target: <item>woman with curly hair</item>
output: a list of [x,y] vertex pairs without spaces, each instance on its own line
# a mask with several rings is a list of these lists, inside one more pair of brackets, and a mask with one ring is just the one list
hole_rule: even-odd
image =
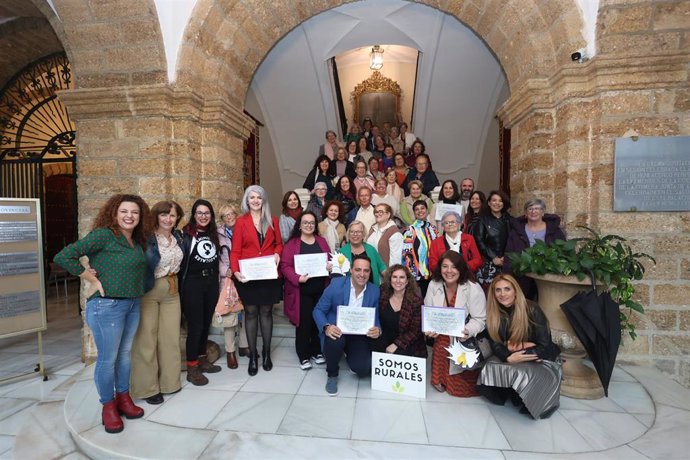
[[[138,195],[118,194],[110,198],[100,210],[93,224],[92,231],[83,238],[64,248],[55,256],[54,261],[73,275],[77,275],[90,284],[86,309],[86,321],[92,331],[98,354],[94,374],[94,378],[102,407],[102,422],[107,433],[120,433],[124,427],[120,414],[129,419],[139,418],[144,415],[144,410],[134,405],[129,393],[131,362],[131,347],[140,320],[140,299],[143,295],[147,269],[147,260],[145,254],[149,223],[149,207]],[[88,256],[91,269],[85,269],[78,260],[83,256]]]
[[375,351],[427,358],[427,350],[424,335],[421,330],[422,314],[421,308],[423,301],[418,293],[419,289],[410,271],[401,264],[394,264],[384,274],[380,292],[379,315],[382,330],[382,334],[376,342]]

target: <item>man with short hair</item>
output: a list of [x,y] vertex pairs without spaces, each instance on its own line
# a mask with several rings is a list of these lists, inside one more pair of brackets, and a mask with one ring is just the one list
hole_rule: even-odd
[[461,182],[460,186],[461,198],[460,202],[464,208],[464,212],[466,216],[468,211],[469,203],[471,196],[474,191],[474,180],[470,178],[464,178]]
[[410,170],[404,184],[404,190],[406,195],[410,193],[408,188],[409,182],[416,179],[422,181],[424,193],[425,193],[430,197],[434,188],[440,185],[438,178],[430,166],[430,157],[424,153],[420,153],[415,160],[415,169]]
[[[314,308],[313,316],[321,337],[322,350],[326,359],[327,376],[326,391],[329,396],[336,396],[338,392],[339,363],[344,352],[349,368],[361,378],[371,373],[371,365],[372,339],[378,339],[381,334],[381,330],[378,315],[378,308],[380,292],[377,286],[368,281],[371,273],[371,262],[365,255],[358,255],[353,257],[349,276],[333,279],[328,286]],[[343,334],[340,328],[336,325],[338,306],[369,308],[375,309],[375,324],[368,330],[366,335]]]
[[360,187],[357,192],[357,201],[359,205],[351,210],[348,214],[345,219],[348,224],[356,220],[362,222],[365,227],[365,235],[368,235],[369,230],[375,223],[374,206],[371,204],[372,192],[368,187]]

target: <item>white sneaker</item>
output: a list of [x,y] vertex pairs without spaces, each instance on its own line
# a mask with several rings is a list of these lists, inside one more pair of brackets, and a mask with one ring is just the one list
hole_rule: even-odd
[[302,360],[300,364],[300,368],[303,370],[308,370],[312,368],[312,365],[310,361],[308,360]]
[[314,362],[314,364],[321,365],[326,363],[326,360],[323,354],[318,354],[312,358]]

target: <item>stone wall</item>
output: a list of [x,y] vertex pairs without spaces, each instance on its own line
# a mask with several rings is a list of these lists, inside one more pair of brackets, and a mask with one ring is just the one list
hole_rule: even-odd
[[[599,55],[584,64],[570,63],[570,53],[584,46],[582,23],[574,0],[477,0],[455,1],[427,0],[423,2],[455,16],[473,30],[487,43],[505,70],[512,95],[498,113],[506,127],[512,128],[512,168],[513,212],[518,214],[527,198],[537,195],[545,197],[550,208],[563,216],[569,235],[578,235],[577,225],[583,224],[629,237],[636,247],[654,255],[659,262],[638,287],[638,297],[650,312],[638,322],[639,339],[622,350],[622,359],[654,363],[686,385],[690,385],[690,308],[684,294],[690,287],[690,215],[686,213],[612,213],[613,142],[631,129],[642,135],[690,135],[688,76],[690,29],[689,1],[601,0],[597,35]],[[65,30],[55,30],[69,54],[79,89],[60,94],[78,125],[80,232],[85,233],[99,204],[116,191],[138,192],[150,201],[174,196],[187,210],[195,197],[203,196],[214,201],[237,200],[241,192],[241,146],[251,124],[242,113],[242,104],[254,72],[277,41],[300,22],[344,2],[335,0],[281,1],[198,0],[180,51],[177,85],[165,85],[165,59],[152,0],[54,0]]]

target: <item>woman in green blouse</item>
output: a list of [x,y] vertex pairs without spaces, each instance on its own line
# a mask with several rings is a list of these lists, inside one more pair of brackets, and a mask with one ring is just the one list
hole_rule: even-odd
[[[86,321],[92,331],[98,354],[95,368],[94,377],[100,401],[103,405],[102,420],[107,433],[118,433],[124,428],[120,413],[130,420],[144,416],[144,410],[134,405],[129,394],[130,368],[130,353],[133,339],[137,330],[140,314],[140,298],[144,293],[144,282],[147,270],[147,260],[144,254],[147,236],[146,224],[149,220],[149,208],[140,196],[119,194],[111,197],[101,209],[95,219],[92,231],[80,240],[67,246],[55,256],[54,261],[73,275],[78,275],[90,285],[86,311]],[[85,270],[78,260],[83,256],[87,256],[92,270]]]
[[364,224],[356,220],[349,224],[347,236],[349,242],[343,246],[340,251],[352,264],[353,256],[365,253],[370,260],[371,264],[371,280],[375,285],[379,286],[381,281],[381,275],[387,268],[386,264],[374,247],[364,241],[365,236],[364,231]]

